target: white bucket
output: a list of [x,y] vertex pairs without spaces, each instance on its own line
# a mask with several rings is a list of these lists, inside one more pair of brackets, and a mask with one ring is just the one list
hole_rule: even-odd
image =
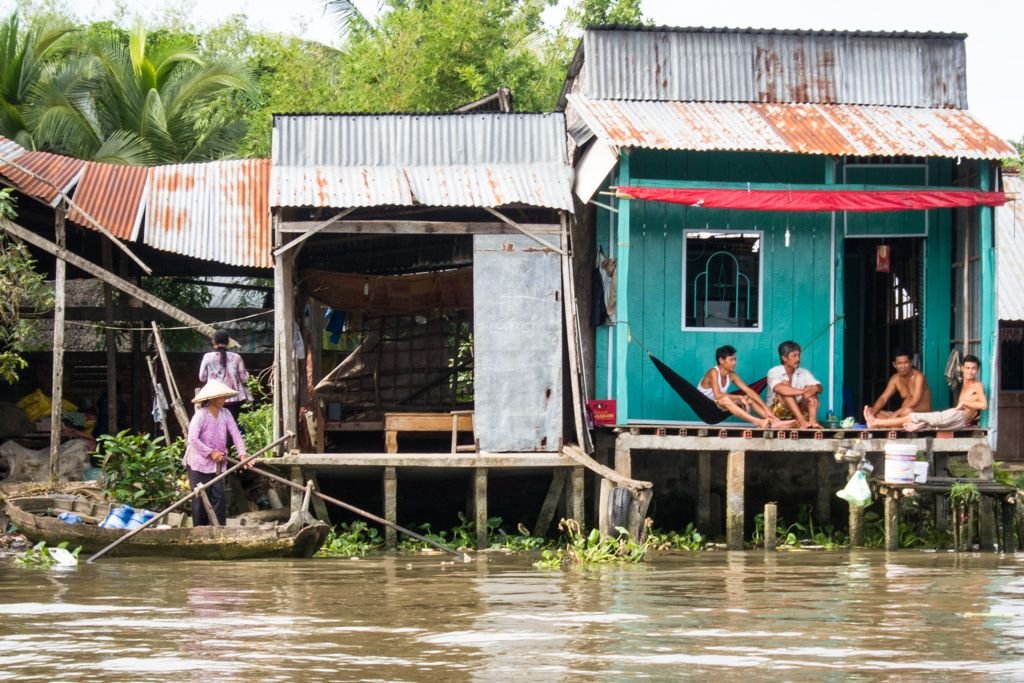
[[917,453],[917,448],[915,444],[900,443],[890,441],[885,444],[885,456],[884,481],[891,483],[913,483],[915,478],[914,466]]
[[915,483],[927,483],[927,481],[930,463],[926,461],[916,461],[914,464],[914,479]]

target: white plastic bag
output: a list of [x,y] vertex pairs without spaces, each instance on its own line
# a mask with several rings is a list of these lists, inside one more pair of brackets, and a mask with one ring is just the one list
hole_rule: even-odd
[[859,507],[867,507],[872,501],[872,493],[864,472],[857,470],[843,489],[837,492],[837,496],[845,500],[850,504]]

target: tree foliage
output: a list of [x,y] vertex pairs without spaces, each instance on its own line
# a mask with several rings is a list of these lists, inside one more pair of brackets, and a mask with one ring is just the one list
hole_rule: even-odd
[[[22,318],[21,314],[24,309],[45,310],[53,306],[53,293],[41,274],[36,271],[34,259],[24,244],[10,240],[5,232],[0,229],[0,289],[5,293],[0,298],[0,380],[12,384],[17,381],[20,371],[27,366],[21,352],[29,331],[30,322]],[[8,220],[15,217],[9,187],[0,190],[0,220]]]

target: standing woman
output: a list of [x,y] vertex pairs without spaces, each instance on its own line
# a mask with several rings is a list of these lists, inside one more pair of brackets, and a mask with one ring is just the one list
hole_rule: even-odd
[[199,381],[204,382],[211,380],[217,380],[238,393],[226,403],[226,408],[237,418],[241,407],[244,402],[251,401],[252,397],[246,385],[246,381],[249,376],[242,358],[238,353],[227,351],[229,336],[225,330],[216,330],[212,339],[213,351],[205,354],[202,359],[199,371]]
[[[226,457],[229,435],[235,445],[239,458],[244,458],[246,454],[245,446],[233,416],[225,407],[226,401],[236,396],[236,391],[216,380],[210,380],[192,401],[198,406],[189,426],[186,451],[182,461],[187,470],[190,487],[193,491],[200,484],[205,484],[217,476]],[[220,480],[205,490],[221,526],[226,523],[226,503],[224,493],[224,481]],[[192,498],[193,526],[202,526],[212,524],[199,495]]]

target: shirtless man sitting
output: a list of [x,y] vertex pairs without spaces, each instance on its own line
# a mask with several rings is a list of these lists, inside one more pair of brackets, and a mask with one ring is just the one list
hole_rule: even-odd
[[910,412],[907,416],[882,418],[876,417],[869,408],[865,408],[865,418],[869,429],[881,427],[901,427],[906,431],[916,431],[921,429],[950,430],[961,429],[972,423],[978,416],[981,411],[988,408],[983,384],[978,378],[980,367],[980,360],[975,355],[966,355],[962,361],[961,370],[963,377],[963,385],[956,406],[947,410],[928,412]]
[[795,419],[799,428],[821,428],[817,415],[820,404],[819,396],[823,390],[822,385],[809,370],[800,367],[801,357],[801,346],[794,341],[783,341],[778,348],[781,364],[770,369],[767,374],[769,409],[773,415],[783,420]]
[[[892,365],[896,372],[891,376],[884,391],[872,405],[864,408],[865,420],[869,412],[876,418],[904,417],[913,412],[931,412],[931,392],[924,374],[912,366],[912,357],[906,350],[898,349],[893,352]],[[882,410],[894,394],[898,394],[902,400],[900,407],[895,411]]]
[[[716,366],[709,369],[698,385],[698,389],[708,398],[714,401],[719,408],[753,424],[760,428],[784,429],[793,426],[795,422],[781,420],[772,415],[764,401],[738,375],[736,371],[737,361],[735,348],[730,345],[725,345],[716,349]],[[738,396],[729,392],[732,383],[743,393]],[[760,417],[756,417],[748,411],[756,412]]]

